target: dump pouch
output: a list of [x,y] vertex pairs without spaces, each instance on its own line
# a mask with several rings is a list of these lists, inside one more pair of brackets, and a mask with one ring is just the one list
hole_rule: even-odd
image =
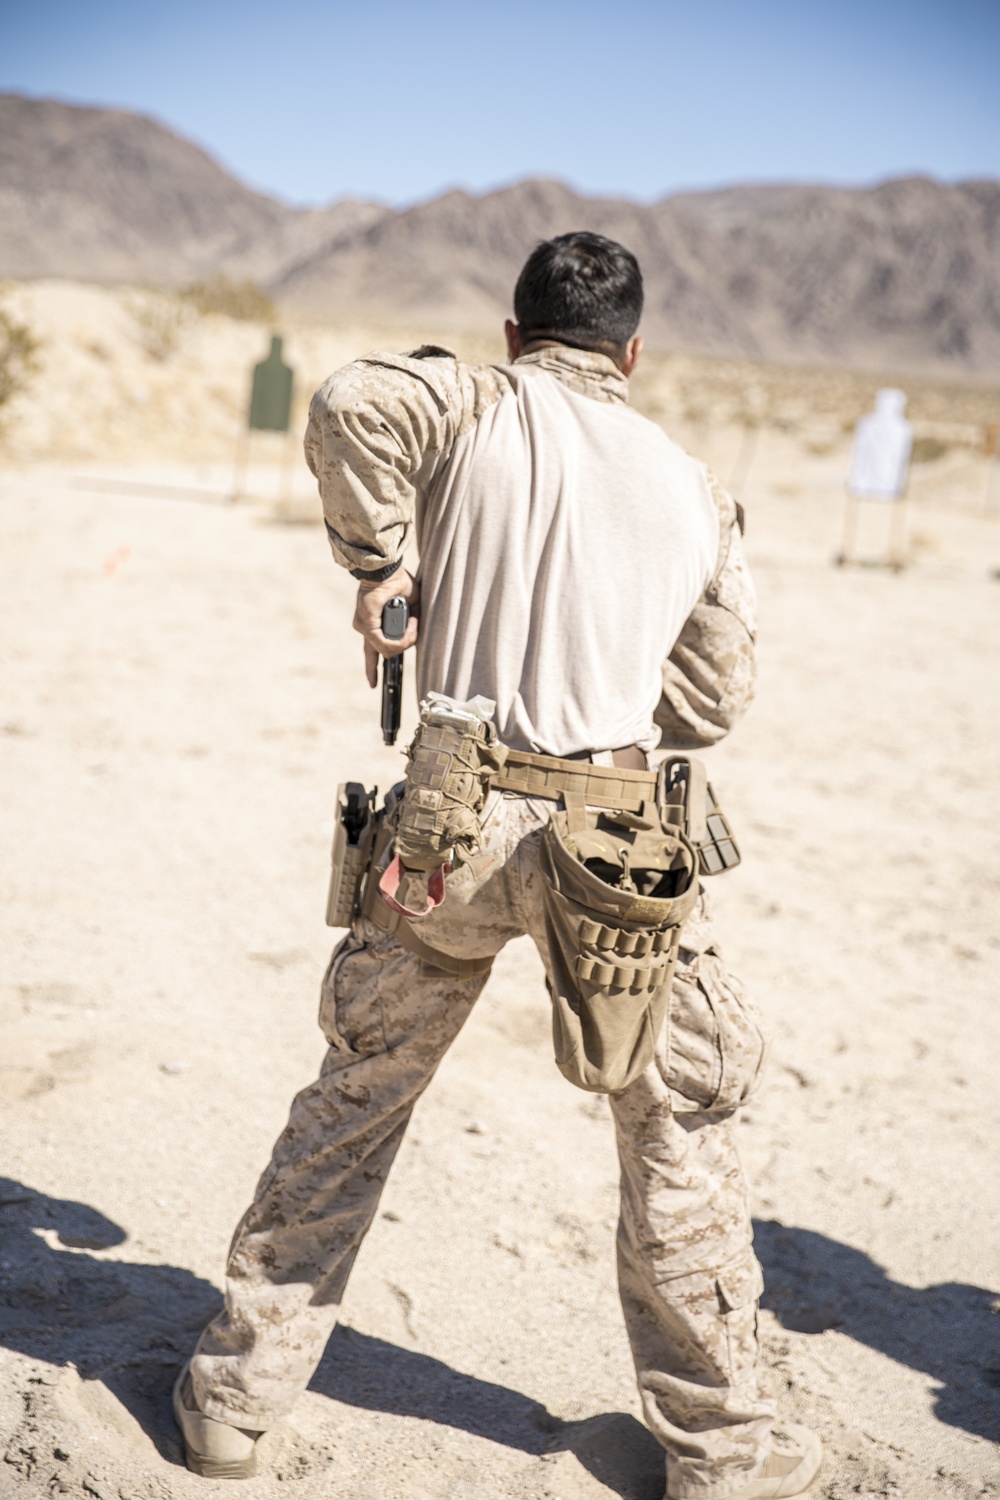
[[626,1088],[648,1066],[667,1013],[681,927],[698,895],[698,855],[682,828],[661,819],[652,800],[644,804],[640,815],[589,809],[570,794],[564,811],[555,812],[543,832],[540,852],[545,920],[552,973],[549,984],[553,1007],[553,1033],[557,1066],[569,1081],[590,1092],[617,1092]]
[[479,711],[494,707],[481,700],[479,706],[457,704],[439,694],[429,694],[421,705],[421,720],[407,753],[409,763],[404,796],[398,812],[395,830],[394,849],[404,869],[431,871],[480,850],[480,816],[494,773],[502,766],[508,751],[498,740],[495,725]]
[[350,927],[359,906],[362,883],[370,865],[376,822],[374,807],[377,787],[368,792],[361,783],[349,782],[340,784],[337,795],[337,812],[331,858],[331,873],[326,912],[326,924],[333,927]]

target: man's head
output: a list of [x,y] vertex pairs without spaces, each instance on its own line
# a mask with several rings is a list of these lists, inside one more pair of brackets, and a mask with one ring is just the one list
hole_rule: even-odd
[[527,344],[540,340],[549,340],[606,354],[627,374],[632,372],[643,342],[635,336],[643,304],[642,277],[635,257],[621,245],[594,232],[574,231],[538,244],[521,271],[514,293],[516,323],[508,321],[506,331],[511,358],[517,358]]

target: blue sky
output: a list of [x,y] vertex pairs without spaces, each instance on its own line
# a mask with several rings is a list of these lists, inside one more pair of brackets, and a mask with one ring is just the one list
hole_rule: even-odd
[[917,171],[949,179],[1000,175],[1000,0],[796,0],[616,0],[513,0],[344,3],[319,0],[180,0],[154,5],[133,0],[0,0],[0,89],[140,110],[198,142],[245,181],[294,203],[324,203],[346,194],[406,204],[458,185],[478,191],[530,175],[558,177],[585,191],[654,199],[673,191],[745,181],[806,180],[860,184]]

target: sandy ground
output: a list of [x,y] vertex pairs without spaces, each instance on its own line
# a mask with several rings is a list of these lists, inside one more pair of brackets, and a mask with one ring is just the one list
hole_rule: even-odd
[[[391,784],[403,762],[382,744],[349,622],[352,584],[331,565],[321,528],[302,524],[308,476],[280,515],[265,501],[227,507],[228,454],[115,467],[112,441],[102,462],[9,464],[0,481],[2,557],[0,1116],[0,1495],[176,1500],[220,1491],[185,1472],[168,1407],[172,1376],[217,1300],[225,1248],[297,1087],[312,1078],[322,1051],[314,1010],[332,935],[322,924],[334,788],[347,777]],[[907,572],[834,568],[846,451],[835,427],[811,448],[792,433],[763,433],[744,490],[763,617],[759,701],[710,768],[744,846],[745,865],[713,887],[729,954],[762,998],[776,1042],[768,1089],[739,1125],[768,1287],[762,1321],[767,1365],[784,1413],[821,1430],[830,1454],[817,1494],[949,1499],[1000,1494],[1000,1309],[997,966],[1000,523],[984,507],[985,466],[958,448],[916,477]],[[360,1499],[658,1500],[662,1458],[641,1425],[614,1281],[615,1161],[607,1106],[569,1087],[551,1061],[546,1004],[534,951],[519,943],[504,953],[482,1002],[419,1108],[348,1292],[344,1322],[291,1425],[265,1439],[267,1472],[240,1495]],[[724,478],[739,459],[739,432],[718,426],[704,437]],[[258,472],[256,491],[273,495],[276,472]]]

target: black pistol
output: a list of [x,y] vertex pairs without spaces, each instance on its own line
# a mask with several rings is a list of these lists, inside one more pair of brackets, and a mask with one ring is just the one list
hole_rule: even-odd
[[[403,671],[403,654],[383,659],[382,699],[381,706],[381,725],[385,745],[394,745],[400,727]],[[394,596],[384,605],[381,623],[382,633],[388,640],[401,640],[405,634],[409,618],[409,612],[406,600],[400,596]]]

